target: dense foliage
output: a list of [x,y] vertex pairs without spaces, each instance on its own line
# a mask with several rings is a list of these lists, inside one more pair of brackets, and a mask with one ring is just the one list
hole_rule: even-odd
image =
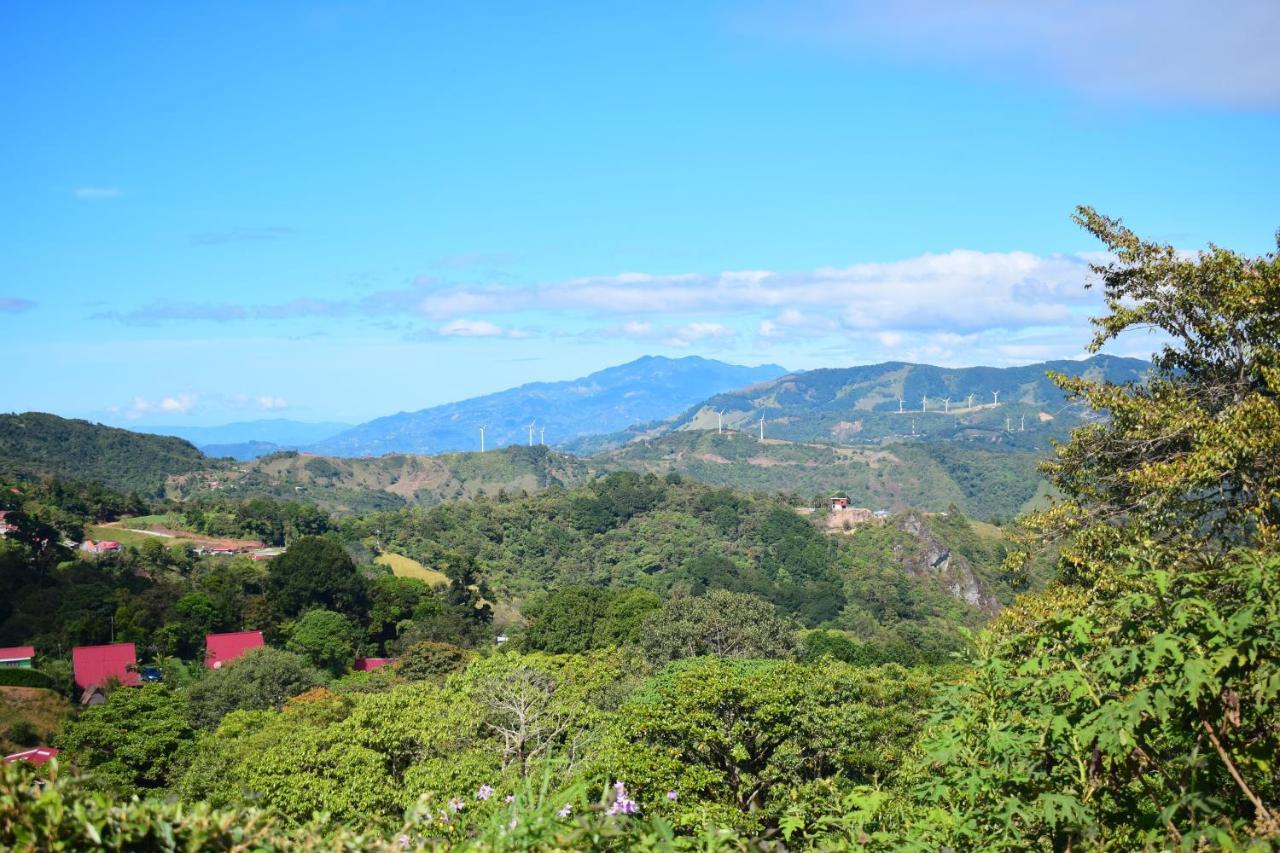
[[1065,585],[1006,614],[982,643],[983,654],[973,680],[946,698],[931,745],[936,780],[926,793],[954,817],[948,833],[960,844],[999,847],[1233,847],[1280,836],[1280,611],[1275,604],[1280,566],[1275,539],[1280,507],[1280,257],[1247,259],[1217,247],[1192,260],[1165,246],[1143,241],[1118,223],[1083,208],[1079,221],[1110,248],[1116,260],[1098,267],[1110,313],[1098,321],[1094,349],[1130,328],[1157,327],[1168,339],[1155,361],[1156,374],[1144,385],[1115,385],[1064,377],[1059,382],[1110,418],[1077,431],[1047,470],[1063,500],[1027,521],[1033,535],[1058,538]]
[[[323,537],[290,534],[288,554],[269,563],[140,549],[80,561],[58,543],[55,489],[15,507],[18,529],[0,542],[6,636],[34,640],[43,652],[104,629],[192,658],[204,629],[260,626],[280,649],[258,649],[215,671],[165,658],[166,684],[111,689],[104,705],[83,709],[55,739],[65,763],[88,774],[34,785],[30,769],[0,770],[0,845],[46,848],[70,845],[144,849],[247,844],[257,848],[662,849],[1274,849],[1280,838],[1280,261],[1213,249],[1194,259],[1139,239],[1116,222],[1082,209],[1079,219],[1116,257],[1098,268],[1108,304],[1094,348],[1135,326],[1158,326],[1168,339],[1144,383],[1108,384],[1106,375],[1057,377],[1065,390],[1104,415],[1076,431],[1046,470],[1058,497],[1026,520],[1022,543],[1011,555],[999,530],[966,520],[956,506],[939,515],[912,512],[847,528],[787,497],[749,494],[652,475],[618,472],[577,488],[346,519]],[[366,557],[389,550],[418,559],[422,580],[390,576]],[[353,656],[374,651],[403,657],[373,672],[349,673]],[[968,656],[962,628],[994,615]],[[97,792],[146,798],[111,810]]]
[[24,414],[0,415],[0,474],[67,476],[73,472],[77,480],[100,483],[111,489],[154,497],[162,496],[167,476],[209,467],[213,463],[191,444],[179,438],[141,434],[82,421],[65,419],[47,414],[30,412]]

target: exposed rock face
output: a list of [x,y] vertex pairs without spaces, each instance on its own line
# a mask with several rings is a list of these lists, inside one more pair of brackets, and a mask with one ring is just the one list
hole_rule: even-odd
[[936,579],[949,594],[988,615],[999,613],[1001,605],[963,555],[954,553],[935,536],[922,516],[916,512],[908,512],[897,520],[897,526],[916,540],[914,549],[895,547],[895,555],[909,574],[920,579]]

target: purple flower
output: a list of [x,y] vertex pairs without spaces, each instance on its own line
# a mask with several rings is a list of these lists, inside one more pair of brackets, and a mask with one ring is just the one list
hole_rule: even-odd
[[482,801],[490,798],[494,794],[494,790],[489,784],[482,784],[479,788],[476,795],[478,799]]
[[402,834],[397,837],[402,849],[408,849],[410,846],[410,838],[406,834]]
[[454,811],[459,811],[463,809],[466,802],[459,798],[452,798],[447,805]]
[[509,794],[504,797],[504,802],[508,804],[512,803],[516,800],[515,795]]
[[666,795],[666,798],[668,801],[675,802],[678,800],[678,794],[676,790],[669,790]]
[[635,801],[626,797],[619,797],[610,806],[606,813],[609,815],[629,815],[638,813],[639,807]]
[[557,815],[562,818],[568,818],[572,813],[572,804],[565,804],[561,809],[557,811]]
[[613,784],[613,787],[618,796],[625,796],[625,787],[624,783],[620,779]]
[[514,817],[509,821],[508,827],[509,830],[514,830],[518,824],[518,819]]

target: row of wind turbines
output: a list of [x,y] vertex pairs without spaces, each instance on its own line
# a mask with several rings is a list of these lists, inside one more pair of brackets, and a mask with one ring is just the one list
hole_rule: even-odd
[[[905,408],[906,398],[898,398],[899,406],[898,414],[908,414]],[[967,409],[972,409],[974,406],[974,399],[977,395],[974,392],[967,395]],[[921,401],[921,407],[920,412],[926,412],[929,399],[927,395],[923,395]],[[949,413],[949,409],[951,398],[947,397],[942,399],[944,413]],[[993,401],[993,406],[998,406],[998,398],[1000,391],[992,391]]]
[[[717,422],[717,434],[721,436],[724,432],[724,416],[726,409],[716,410]],[[480,452],[486,452],[486,425],[480,425],[479,430]],[[533,447],[536,421],[532,421],[527,425],[528,435],[528,446]],[[758,442],[764,442],[765,417],[761,416],[758,421]],[[898,414],[913,414],[914,410],[908,412],[905,408],[906,398],[898,398],[899,405]],[[947,397],[942,399],[943,414],[949,414],[951,398]],[[925,394],[921,400],[921,413],[927,412],[929,398]],[[971,393],[967,395],[967,408],[972,410],[976,394]],[[545,444],[545,425],[539,428],[539,444]],[[992,391],[993,406],[998,406],[999,391]],[[1020,419],[1019,431],[1025,431],[1025,414]],[[1012,419],[1006,417],[1006,431],[1012,431]],[[912,420],[912,435],[916,435],[916,424]]]
[[[487,426],[481,425],[479,428],[480,452],[486,452],[486,444],[485,435]],[[534,442],[533,438],[536,422],[530,422],[527,427],[528,433],[528,446],[534,446]],[[541,426],[539,434],[539,444],[545,444],[545,426]]]

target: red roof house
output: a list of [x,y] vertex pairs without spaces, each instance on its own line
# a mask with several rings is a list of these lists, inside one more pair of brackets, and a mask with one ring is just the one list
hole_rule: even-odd
[[73,648],[73,666],[76,685],[83,689],[102,686],[112,678],[118,679],[121,684],[137,687],[141,682],[140,675],[137,671],[136,649],[134,643],[119,643],[115,644]]
[[3,758],[4,763],[13,763],[17,761],[25,761],[37,765],[46,763],[56,757],[60,751],[55,747],[41,746],[8,755]]
[[29,668],[35,655],[35,647],[27,646],[21,647],[0,647],[0,668]]
[[398,659],[392,658],[360,658],[355,661],[354,670],[365,672],[372,671],[381,667],[397,663]]
[[262,631],[244,631],[206,635],[206,645],[205,664],[208,668],[217,669],[239,657],[249,650],[265,646]]

